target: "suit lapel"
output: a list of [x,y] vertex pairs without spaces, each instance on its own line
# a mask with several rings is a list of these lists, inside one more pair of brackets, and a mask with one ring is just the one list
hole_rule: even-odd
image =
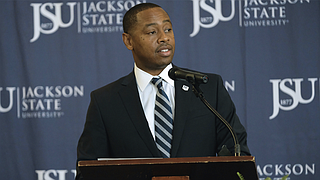
[[183,133],[186,121],[187,120],[189,115],[187,114],[189,113],[188,108],[189,107],[191,102],[190,101],[190,97],[194,95],[192,91],[192,85],[186,82],[180,81],[175,81],[175,115],[174,119],[173,138],[172,147],[171,151],[171,155],[172,157],[176,157],[179,147]]
[[153,156],[157,157],[161,156],[161,155],[157,148],[149,128],[140,100],[136,82],[135,78],[133,73],[130,73],[124,80],[121,85],[125,86],[119,92],[125,107],[127,110],[132,122],[134,125],[141,138],[145,143],[148,148],[153,155]]

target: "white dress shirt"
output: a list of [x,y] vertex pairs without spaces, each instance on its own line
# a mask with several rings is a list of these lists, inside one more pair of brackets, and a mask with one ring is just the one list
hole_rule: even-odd
[[144,112],[149,125],[149,127],[154,139],[155,139],[155,135],[154,114],[155,104],[156,94],[158,90],[156,86],[151,82],[152,78],[157,77],[161,77],[163,80],[163,88],[169,99],[171,104],[173,116],[174,118],[174,113],[175,103],[174,98],[175,94],[174,87],[174,80],[173,80],[169,77],[168,72],[172,67],[172,64],[170,64],[157,76],[153,76],[137,67],[135,63],[134,65],[134,72],[136,79],[141,103],[143,107]]

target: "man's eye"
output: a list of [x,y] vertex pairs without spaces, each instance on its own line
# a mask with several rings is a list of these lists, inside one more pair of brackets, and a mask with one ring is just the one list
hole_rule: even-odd
[[152,31],[147,34],[151,34],[150,35],[157,33],[154,31]]
[[166,33],[171,31],[173,29],[166,29],[165,31]]

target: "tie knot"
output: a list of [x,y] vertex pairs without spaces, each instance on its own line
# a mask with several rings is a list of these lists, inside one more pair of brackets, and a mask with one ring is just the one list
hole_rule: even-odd
[[162,88],[162,78],[160,77],[158,78],[153,78],[151,81],[158,89]]

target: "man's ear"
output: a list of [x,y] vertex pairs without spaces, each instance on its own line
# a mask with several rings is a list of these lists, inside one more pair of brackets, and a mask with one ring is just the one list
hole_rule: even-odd
[[122,35],[122,39],[125,45],[129,50],[133,50],[132,38],[131,38],[130,34],[126,33],[123,33]]

